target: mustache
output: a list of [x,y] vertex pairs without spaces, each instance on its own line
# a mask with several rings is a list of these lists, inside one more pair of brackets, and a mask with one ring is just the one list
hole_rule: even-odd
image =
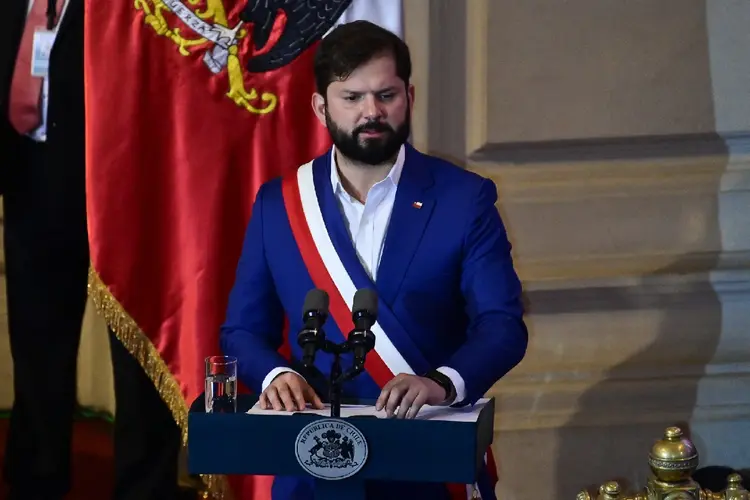
[[354,129],[353,135],[356,136],[364,132],[395,132],[393,128],[387,124],[382,122],[368,122]]

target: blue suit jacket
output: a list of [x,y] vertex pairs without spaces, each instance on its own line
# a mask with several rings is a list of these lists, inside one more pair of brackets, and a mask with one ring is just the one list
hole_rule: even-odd
[[[403,328],[401,340],[385,329],[394,344],[418,375],[445,365],[457,370],[465,381],[467,394],[464,404],[476,401],[523,358],[527,345],[527,333],[522,317],[521,286],[511,260],[511,247],[495,204],[497,197],[495,183],[437,158],[425,155],[408,146],[376,282],[372,283],[357,258],[330,182],[330,151],[313,162],[313,176],[323,217],[334,245],[357,288],[374,287],[378,293],[381,311],[388,309]],[[221,344],[225,354],[239,357],[239,378],[253,390],[260,392],[262,381],[273,368],[284,365],[300,370],[295,360],[302,359],[295,335],[302,327],[302,308],[306,293],[314,287],[291,232],[282,197],[281,178],[265,183],[257,193],[221,335]],[[376,398],[381,390],[366,372],[344,387],[344,397]],[[292,364],[279,354],[285,315],[289,320]],[[325,325],[326,336],[337,343],[345,338],[331,319]],[[319,352],[315,364],[323,374],[328,375],[332,358]],[[325,401],[327,393],[320,379],[312,384]],[[413,202],[422,201],[421,209],[414,208]],[[345,369],[351,358],[344,358]]]

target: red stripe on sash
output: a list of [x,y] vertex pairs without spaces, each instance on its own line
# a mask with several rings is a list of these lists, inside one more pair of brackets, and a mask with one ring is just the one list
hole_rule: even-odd
[[[282,180],[282,189],[283,199],[291,229],[306,267],[316,288],[326,291],[329,296],[329,313],[346,339],[349,333],[354,327],[350,309],[332,279],[322,260],[309,229],[302,206],[296,171],[285,176]],[[395,376],[373,349],[368,355],[365,362],[365,369],[377,384],[381,388]]]

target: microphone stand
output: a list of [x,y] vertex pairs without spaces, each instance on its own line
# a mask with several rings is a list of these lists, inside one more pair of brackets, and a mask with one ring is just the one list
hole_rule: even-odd
[[[364,371],[364,364],[355,361],[354,365],[344,373],[341,364],[341,355],[348,353],[353,352],[355,346],[347,341],[337,344],[326,339],[319,348],[325,353],[332,354],[334,358],[331,369],[329,379],[329,396],[331,407],[331,417],[336,418],[340,418],[342,383],[353,379]],[[316,368],[312,364],[305,364],[305,368],[309,369]]]
[[341,360],[341,354],[348,352],[348,343],[337,344],[327,341],[323,348],[325,352],[333,354],[334,358],[330,373],[329,382],[329,396],[331,407],[331,417],[340,418],[341,394],[342,373]]

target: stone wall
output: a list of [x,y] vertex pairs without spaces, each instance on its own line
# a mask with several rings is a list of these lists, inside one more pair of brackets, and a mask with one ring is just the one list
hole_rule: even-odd
[[527,359],[491,391],[498,399],[496,443],[503,499],[572,499],[580,488],[618,477],[633,486],[643,485],[647,473],[646,454],[667,425],[679,424],[690,430],[705,464],[750,465],[750,451],[734,436],[747,433],[750,416],[750,92],[750,3],[739,0],[570,0],[565,2],[496,0],[406,2],[407,36],[415,58],[416,105],[414,138],[416,145],[497,181],[500,208],[514,246],[514,258],[525,286],[531,339]]

